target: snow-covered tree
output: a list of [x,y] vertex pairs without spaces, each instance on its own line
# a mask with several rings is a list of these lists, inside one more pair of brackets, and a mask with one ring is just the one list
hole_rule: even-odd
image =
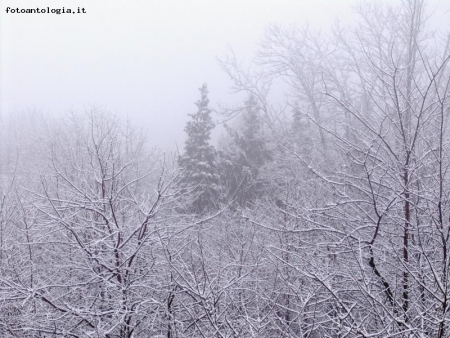
[[[278,154],[272,182],[284,181],[285,197],[271,206],[267,201],[259,204],[268,211],[249,217],[253,222],[280,235],[280,244],[270,243],[266,248],[289,269],[281,269],[291,290],[282,305],[287,308],[295,294],[308,294],[308,304],[318,304],[310,314],[298,305],[289,307],[299,314],[307,314],[295,336],[322,337],[447,337],[449,333],[449,225],[449,143],[450,54],[448,37],[428,31],[424,1],[404,1],[397,7],[368,2],[357,7],[358,19],[354,28],[336,27],[333,37],[315,34],[309,30],[270,28],[263,42],[257,63],[258,71],[245,69],[232,59],[227,65],[236,90],[258,92],[266,95],[263,86],[273,80],[284,81],[289,90],[285,101],[298,101],[299,107],[312,126],[311,150],[306,155],[295,136],[290,141],[282,120],[284,111],[268,104],[265,113],[272,117],[274,138],[283,150],[282,157]],[[309,174],[299,176],[294,161]],[[289,182],[289,171],[295,174]]]
[[[176,173],[169,169],[167,159],[159,160],[157,152],[150,152],[145,146],[145,140],[139,133],[103,113],[93,112],[85,115],[75,115],[55,125],[47,141],[39,146],[45,160],[36,164],[38,176],[34,171],[23,172],[16,170],[14,180],[0,185],[0,276],[0,337],[97,337],[110,338],[153,337],[167,327],[166,301],[170,286],[162,239],[167,240],[171,227],[161,225],[169,214],[172,226],[175,222],[172,214],[175,196],[181,195],[171,189]],[[30,159],[25,157],[16,167],[25,169]]]
[[269,150],[267,148],[262,121],[259,115],[260,111],[257,100],[251,94],[246,101],[241,113],[239,124],[236,128],[226,126],[230,141],[222,152],[222,156],[223,168],[222,180],[226,185],[231,196],[236,199],[241,206],[245,206],[249,202],[262,194],[263,184],[259,176],[260,169],[271,157]]
[[219,193],[218,184],[219,180],[215,158],[216,154],[214,147],[210,143],[210,137],[214,124],[211,117],[211,111],[208,106],[209,102],[207,85],[204,83],[200,90],[201,96],[200,100],[196,102],[198,109],[196,113],[188,115],[192,118],[189,122],[188,120],[185,130],[188,135],[185,145],[184,153],[179,159],[179,164],[184,170],[180,183],[183,188],[190,192],[189,205],[188,209],[197,213],[202,213],[215,207]]

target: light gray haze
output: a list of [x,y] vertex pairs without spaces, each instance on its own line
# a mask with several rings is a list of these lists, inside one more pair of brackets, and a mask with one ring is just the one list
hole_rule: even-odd
[[[257,1],[227,0],[209,1],[203,0],[107,1],[3,0],[0,17],[0,107],[2,116],[13,115],[22,112],[39,112],[53,114],[84,110],[94,106],[120,116],[126,116],[149,130],[151,142],[168,148],[183,141],[187,114],[195,111],[194,103],[198,98],[198,89],[204,82],[208,83],[212,108],[219,103],[232,103],[229,81],[217,63],[217,58],[226,54],[228,46],[234,50],[239,59],[249,60],[256,50],[265,26],[271,23],[285,25],[309,23],[316,28],[329,28],[337,17],[344,19],[351,15],[354,0],[271,0]],[[87,14],[77,15],[33,14],[6,14],[5,7],[36,8],[37,6],[55,8],[85,8]],[[430,2],[445,20],[445,9],[450,8],[448,0]]]

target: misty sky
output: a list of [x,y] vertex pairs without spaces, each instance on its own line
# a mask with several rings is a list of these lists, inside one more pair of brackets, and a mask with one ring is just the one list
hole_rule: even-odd
[[[171,148],[177,142],[180,146],[184,139],[183,128],[188,118],[186,114],[195,112],[194,102],[199,98],[198,89],[204,82],[208,83],[212,108],[216,107],[218,102],[233,102],[229,94],[230,82],[217,64],[217,58],[225,55],[229,45],[240,59],[250,60],[267,23],[278,23],[283,25],[308,23],[317,27],[328,27],[336,17],[349,18],[354,0],[272,0],[268,1],[222,0],[209,1],[203,0],[136,0],[132,1],[102,0],[89,1],[81,0],[2,0],[0,21],[0,107],[2,115],[36,111],[52,114],[71,111],[81,111],[95,106],[121,116],[126,116],[148,129],[152,143]],[[57,8],[85,8],[86,14],[66,15],[44,14],[5,14],[6,7],[33,8],[38,7]],[[435,0],[429,3],[437,9],[439,20],[450,22],[450,0]]]

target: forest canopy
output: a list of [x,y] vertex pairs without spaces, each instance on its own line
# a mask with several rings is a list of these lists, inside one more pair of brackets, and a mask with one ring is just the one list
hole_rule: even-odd
[[[310,337],[448,337],[450,333],[450,257],[450,132],[450,34],[431,30],[425,1],[415,0],[392,6],[377,2],[364,2],[355,8],[359,18],[350,26],[335,25],[330,33],[316,32],[310,27],[268,26],[251,65],[242,65],[232,52],[219,62],[235,91],[245,97],[241,104],[219,111],[226,126],[219,144],[211,142],[211,133],[215,126],[206,83],[201,86],[196,104],[185,108],[190,117],[185,129],[187,140],[177,154],[169,155],[150,145],[144,134],[127,122],[95,109],[58,119],[36,115],[0,122],[0,179],[0,336],[5,337]],[[273,101],[273,89],[279,84],[284,89],[282,105]]]

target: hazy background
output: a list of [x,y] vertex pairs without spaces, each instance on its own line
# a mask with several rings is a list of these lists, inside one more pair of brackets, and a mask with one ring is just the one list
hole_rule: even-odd
[[[309,23],[318,28],[328,29],[337,16],[349,21],[355,0],[250,0],[188,0],[136,0],[132,1],[104,0],[87,1],[35,0],[2,0],[1,4],[0,25],[0,114],[4,117],[24,112],[52,114],[84,110],[96,106],[120,116],[126,116],[148,129],[152,143],[171,149],[177,142],[180,147],[185,137],[183,129],[189,114],[195,112],[194,102],[199,98],[198,89],[204,82],[208,84],[212,109],[220,103],[232,103],[235,98],[230,95],[230,83],[218,65],[217,58],[225,55],[229,45],[240,59],[249,61],[256,50],[265,26],[272,22],[284,25]],[[38,7],[63,8],[85,7],[87,14],[5,14],[7,6],[15,8],[34,8]],[[433,24],[446,25],[450,22],[450,0],[430,1],[430,9],[436,11],[437,19]]]

